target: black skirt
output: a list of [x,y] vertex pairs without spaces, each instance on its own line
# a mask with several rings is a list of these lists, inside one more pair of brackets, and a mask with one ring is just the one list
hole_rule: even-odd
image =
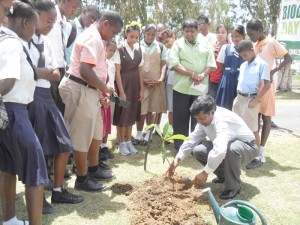
[[49,155],[54,154],[65,152],[69,152],[73,150],[71,139],[65,124],[64,119],[61,113],[55,103],[52,97],[51,93],[50,88],[46,88],[36,87],[34,95],[34,101],[28,105],[29,117],[36,134],[42,146],[45,155]]
[[28,114],[27,105],[15,103],[5,103],[9,119],[9,126],[4,130],[0,130],[0,170],[12,174],[18,175],[18,179],[24,183],[28,187],[47,184],[48,180],[47,171],[43,152],[39,141],[28,118]]

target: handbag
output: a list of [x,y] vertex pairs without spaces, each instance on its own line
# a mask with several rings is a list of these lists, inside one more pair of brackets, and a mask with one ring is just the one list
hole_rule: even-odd
[[5,129],[6,129],[9,123],[9,121],[7,113],[5,106],[3,102],[2,96],[0,94],[0,129],[4,130]]

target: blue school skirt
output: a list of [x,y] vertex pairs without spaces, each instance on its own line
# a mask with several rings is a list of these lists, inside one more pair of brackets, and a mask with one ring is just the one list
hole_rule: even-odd
[[69,152],[73,150],[71,139],[65,124],[64,119],[61,113],[55,103],[51,94],[50,88],[46,88],[36,87],[34,95],[34,101],[28,105],[29,117],[32,124],[34,130],[42,146],[43,151],[45,155],[58,154],[58,153]]
[[46,166],[42,148],[29,120],[27,106],[28,105],[8,102],[4,103],[6,108],[9,120],[9,126],[4,130],[0,130],[0,170],[12,174],[18,175],[18,179],[24,183],[28,187],[47,184],[48,178]]

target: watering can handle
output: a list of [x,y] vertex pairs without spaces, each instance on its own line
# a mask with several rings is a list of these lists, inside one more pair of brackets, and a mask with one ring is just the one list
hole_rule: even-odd
[[232,201],[231,201],[222,206],[223,207],[227,207],[231,205],[243,205],[248,207],[255,211],[256,213],[260,218],[262,222],[262,225],[267,225],[267,222],[262,213],[257,207],[245,201],[239,200],[234,200]]

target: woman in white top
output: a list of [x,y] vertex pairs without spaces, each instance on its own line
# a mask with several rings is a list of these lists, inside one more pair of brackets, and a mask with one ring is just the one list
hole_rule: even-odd
[[26,224],[25,222],[17,220],[15,216],[16,183],[16,177],[25,184],[26,206],[27,204],[29,223],[32,225],[38,225],[42,224],[42,208],[44,184],[48,182],[46,167],[41,145],[36,135],[28,118],[27,106],[33,99],[36,75],[28,53],[28,43],[34,33],[38,20],[38,16],[33,7],[29,2],[19,2],[18,0],[15,4],[11,14],[8,15],[9,20],[8,29],[2,28],[2,40],[0,43],[0,76],[1,84],[5,83],[5,88],[1,87],[1,93],[9,118],[9,126],[4,130],[0,130],[0,164],[1,176],[0,189],[3,211],[3,224]]
[[[67,129],[62,115],[55,103],[50,90],[50,81],[59,81],[60,77],[58,66],[55,59],[54,51],[50,42],[46,36],[52,28],[57,16],[54,3],[49,0],[40,0],[33,3],[39,15],[39,22],[35,33],[30,42],[30,55],[31,53],[33,63],[36,68],[38,80],[36,82],[36,87],[34,95],[34,101],[28,105],[29,117],[35,132],[42,146],[43,150],[45,156],[54,156],[53,170],[54,178],[51,200],[52,203],[67,203],[71,204],[78,203],[83,201],[83,197],[74,195],[68,192],[63,186],[65,170],[70,152],[73,150],[70,136]],[[43,213],[52,213],[51,205],[47,204],[44,197],[43,209]]]

